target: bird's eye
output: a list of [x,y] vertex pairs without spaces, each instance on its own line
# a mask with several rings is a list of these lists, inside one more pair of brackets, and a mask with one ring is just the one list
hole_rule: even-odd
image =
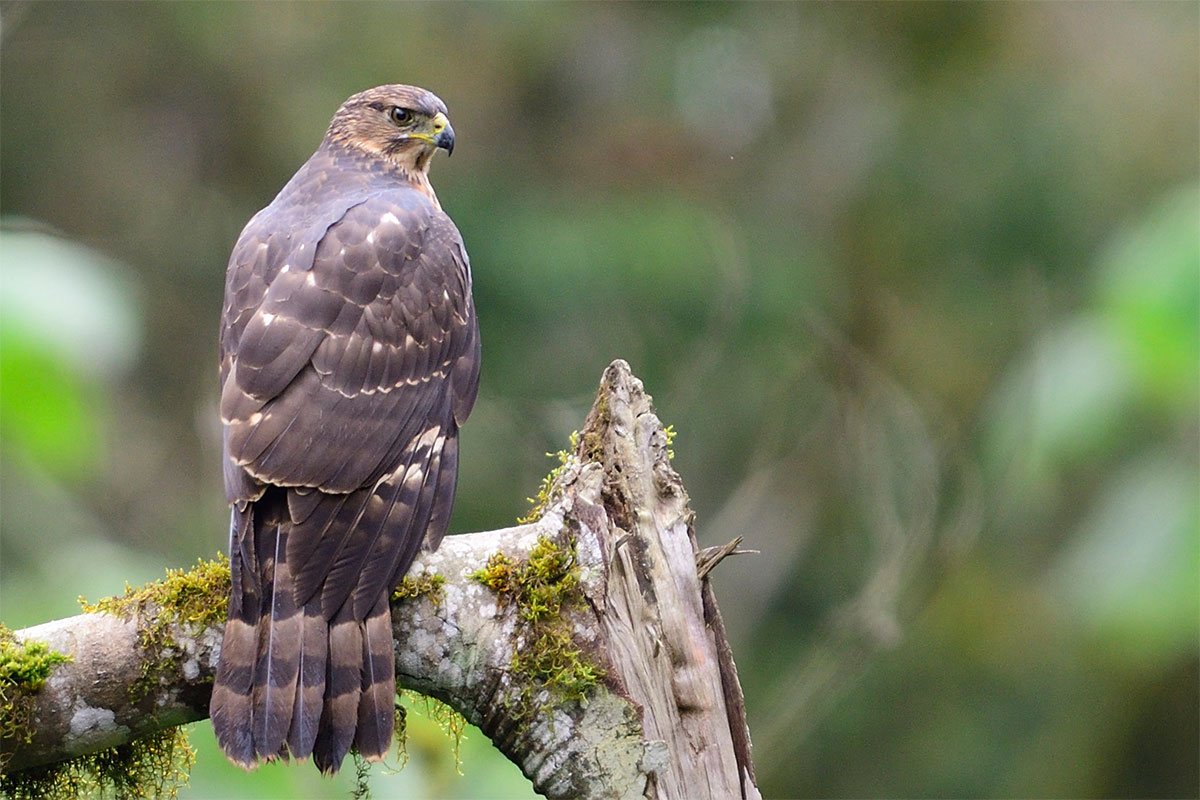
[[397,125],[406,125],[411,121],[413,116],[411,111],[402,107],[392,106],[389,111],[390,120]]

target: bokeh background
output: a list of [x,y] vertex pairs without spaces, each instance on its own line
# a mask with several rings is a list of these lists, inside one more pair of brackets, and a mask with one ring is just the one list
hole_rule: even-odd
[[[702,545],[741,536],[763,554],[726,561],[714,576],[745,689],[761,787],[767,797],[1195,797],[1200,789],[1200,467],[1200,6],[1194,3],[714,4],[7,3],[0,5],[0,533],[0,619],[14,628],[76,613],[75,596],[101,597],[214,553],[226,539],[216,414],[216,338],[226,257],[240,229],[315,148],[335,107],[352,92],[387,81],[423,84],[447,100],[459,140],[454,158],[434,164],[434,183],[471,251],[485,354],[480,401],[464,433],[455,532],[510,525],[585,412],[604,365],[627,358],[677,432],[675,463],[690,490]],[[460,776],[444,737],[415,723],[405,770],[374,770],[376,797],[527,797],[531,788],[478,732],[467,735]],[[344,796],[350,781],[323,782],[309,766],[263,768],[250,777],[224,764],[205,723],[193,727],[199,758],[186,798]]]

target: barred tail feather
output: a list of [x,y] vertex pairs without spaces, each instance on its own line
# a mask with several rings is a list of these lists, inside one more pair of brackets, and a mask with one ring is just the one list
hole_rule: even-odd
[[357,727],[354,744],[360,755],[370,760],[382,760],[390,749],[394,725],[395,691],[395,661],[388,594],[382,594],[363,624],[361,691],[357,714]]
[[329,627],[326,685],[324,705],[313,750],[313,761],[323,773],[330,774],[338,770],[354,739],[357,725],[357,713],[362,684],[363,625],[350,614],[350,605],[346,604]]
[[287,745],[292,757],[299,759],[307,758],[312,754],[321,716],[325,689],[329,634],[329,627],[320,610],[320,605],[318,601],[304,606],[298,670],[298,679]]
[[255,751],[252,734],[252,692],[258,635],[256,626],[239,619],[229,619],[224,633],[220,661],[210,702],[210,715],[219,745],[231,761],[248,770],[255,765]]
[[232,586],[228,614],[210,705],[210,715],[219,745],[230,760],[246,769],[255,765],[255,751],[252,733],[253,719],[252,693],[257,662],[261,600],[255,589],[258,582],[246,563],[246,553],[239,545],[238,539],[251,525],[252,510],[248,507],[233,512],[230,554]]
[[264,609],[259,627],[258,658],[252,700],[254,708],[254,745],[257,757],[271,760],[284,754],[283,747],[290,728],[295,703],[302,637],[302,614],[296,606],[290,573],[285,557],[288,524],[274,525],[274,547],[268,558],[267,572],[270,576],[269,605]]
[[[380,479],[369,492],[363,491],[358,514],[352,523],[344,528],[350,533],[344,536],[338,551],[324,565],[324,583],[320,591],[323,607],[327,615],[340,614],[350,595],[355,592],[362,593],[367,572],[373,568],[369,558],[381,537],[386,544],[399,534],[398,528],[410,517],[421,487],[423,470],[412,468],[424,448],[415,442],[410,445],[404,461],[396,470]],[[364,619],[384,585],[381,580],[366,602],[351,612]]]

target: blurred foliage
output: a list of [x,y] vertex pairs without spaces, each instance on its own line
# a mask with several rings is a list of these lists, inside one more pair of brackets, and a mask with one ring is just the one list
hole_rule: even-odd
[[129,287],[122,281],[117,266],[93,251],[17,222],[0,229],[0,340],[0,435],[32,460],[65,477],[79,479],[98,466],[105,395],[96,385],[103,376],[124,373],[136,357],[138,345],[137,318]]
[[[470,249],[484,344],[483,393],[464,435],[455,531],[510,525],[545,470],[545,459],[580,425],[604,365],[627,358],[679,432],[675,460],[694,501],[703,545],[742,536],[765,555],[725,561],[713,576],[741,671],[766,796],[1196,796],[1200,788],[1200,189],[1200,8],[1193,4],[384,4],[0,3],[0,619],[14,628],[72,613],[75,595],[110,595],[224,546],[215,360],[224,263],[240,229],[311,153],[337,103],[356,90],[392,80],[426,85],[447,100],[460,142],[453,159],[434,164],[434,183]],[[411,763],[397,775],[371,774],[378,796],[529,796],[528,783],[475,733],[465,740],[461,778],[443,741],[414,746],[423,722],[409,720]],[[190,797],[317,797],[351,790],[352,774],[326,783],[311,768],[270,765],[249,776],[227,765],[200,724]]]

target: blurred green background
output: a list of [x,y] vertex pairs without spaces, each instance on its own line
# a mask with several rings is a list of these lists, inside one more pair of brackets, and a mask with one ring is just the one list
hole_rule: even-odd
[[[441,94],[459,137],[455,158],[436,162],[433,182],[471,252],[485,354],[480,401],[464,432],[455,532],[510,525],[585,412],[604,365],[627,358],[677,432],[675,463],[692,495],[702,545],[741,536],[763,554],[726,561],[714,576],[745,689],[761,787],[767,797],[1195,797],[1200,789],[1200,423],[1200,7],[1195,3],[715,4],[6,3],[0,6],[0,520],[0,619],[14,628],[76,613],[75,596],[107,596],[225,546],[216,404],[216,340],[226,258],[241,228],[315,148],[333,111],[348,94],[382,82],[414,82]],[[376,797],[526,797],[530,786],[477,732],[467,735],[461,775],[442,736],[414,723],[411,763],[397,775],[374,770]],[[199,757],[187,798],[344,796],[350,781],[324,782],[310,766],[268,767],[249,777],[223,762],[204,723],[193,727]]]

